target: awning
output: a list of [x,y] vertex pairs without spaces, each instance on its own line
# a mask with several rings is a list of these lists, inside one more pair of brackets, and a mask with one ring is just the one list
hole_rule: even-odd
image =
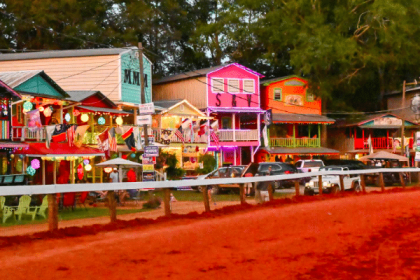
[[341,153],[337,150],[321,147],[308,147],[288,148],[283,148],[277,147],[279,148],[274,148],[266,149],[268,148],[263,148],[261,149],[271,154],[287,154],[304,155],[308,154],[317,155],[328,155],[337,154]]
[[241,113],[261,113],[261,114],[266,112],[266,110],[261,109],[257,107],[252,107],[240,108],[234,107],[236,108],[222,108],[214,107],[210,107],[207,109],[211,112],[219,112],[236,113],[234,112]]
[[30,146],[26,143],[18,142],[13,142],[9,141],[11,142],[0,142],[0,148],[27,148]]
[[80,109],[81,109],[80,112],[98,112],[109,113],[113,115],[131,115],[132,113],[115,109],[98,107],[88,106],[83,106],[79,105],[81,106],[75,106]]
[[105,154],[101,150],[92,148],[85,146],[79,148],[75,146],[70,147],[68,143],[51,143],[49,148],[47,148],[45,143],[28,143],[29,146],[28,149],[22,150],[17,150],[14,154],[22,154],[31,157],[72,157],[95,156],[104,156]]
[[314,123],[321,123],[332,124],[336,121],[335,120],[322,115],[310,114],[273,114],[273,115],[272,119],[274,123],[303,123],[307,124]]

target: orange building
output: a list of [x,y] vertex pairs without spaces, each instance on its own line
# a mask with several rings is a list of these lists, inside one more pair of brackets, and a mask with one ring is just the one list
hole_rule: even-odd
[[321,131],[322,125],[332,124],[336,121],[322,115],[321,106],[321,99],[313,95],[308,89],[308,82],[303,78],[296,76],[288,76],[261,81],[261,99],[262,109],[267,110],[272,110],[272,124],[268,130],[268,146],[264,147],[258,154],[256,160],[260,162],[265,161],[273,161],[277,160],[282,161],[293,159],[295,161],[302,158],[311,158],[314,156],[338,155],[338,151],[326,148],[321,146]]

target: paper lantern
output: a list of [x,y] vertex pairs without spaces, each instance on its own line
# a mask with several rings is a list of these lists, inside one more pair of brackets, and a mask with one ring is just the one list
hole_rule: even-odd
[[45,108],[43,112],[45,117],[50,117],[52,113],[52,111],[51,107],[46,107],[48,108]]
[[76,108],[73,112],[73,115],[76,116],[76,117],[80,115],[80,113]]
[[86,122],[90,119],[89,118],[88,114],[82,114],[81,116],[81,120],[82,122]]
[[39,112],[43,112],[44,111],[44,107],[41,106],[38,108]]
[[89,159],[84,159],[83,163],[86,165],[88,165],[90,163]]
[[68,123],[70,121],[71,117],[69,113],[66,113],[65,115],[65,119]]
[[84,176],[84,173],[82,164],[79,164],[77,168],[77,173],[79,181],[80,180],[82,180]]
[[135,158],[136,156],[137,155],[133,153],[129,156],[132,158]]
[[35,169],[39,169],[40,167],[40,161],[37,159],[33,159],[31,162],[31,167]]
[[122,159],[127,159],[128,156],[126,155],[122,155]]
[[27,101],[25,102],[24,102],[23,106],[23,110],[26,112],[30,111],[31,109],[32,111],[33,105],[31,102]]
[[123,123],[123,121],[122,116],[121,118],[120,116],[116,118],[116,124],[118,125],[122,125]]
[[86,164],[88,165],[85,165],[85,170],[87,171],[91,171],[92,170],[92,166],[90,164]]
[[27,174],[30,174],[28,175],[33,176],[36,172],[36,171],[32,166],[28,166],[26,170]]
[[105,123],[105,118],[103,117],[99,117],[98,120],[98,124],[100,125],[104,125]]
[[113,170],[113,168],[111,167],[106,167],[105,169],[104,167],[104,172],[107,173],[111,173]]

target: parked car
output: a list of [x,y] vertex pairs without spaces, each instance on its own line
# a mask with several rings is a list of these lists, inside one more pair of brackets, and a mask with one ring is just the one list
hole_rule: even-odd
[[[291,164],[282,162],[261,162],[263,163],[259,163],[258,169],[256,174],[254,175],[257,176],[266,176],[267,174],[268,168],[271,166],[272,169],[271,172],[272,175],[276,175],[293,174],[298,173],[298,171],[295,166]],[[293,187],[294,185],[294,180],[280,180],[274,182],[274,189],[287,188]]]
[[[314,160],[300,160],[295,163],[295,167],[298,169],[299,173],[304,173],[315,172],[319,170],[320,168],[324,166],[324,162],[322,160],[316,159]],[[304,184],[309,181],[310,181],[311,177],[305,177],[300,180],[301,183]]]
[[[341,187],[339,175],[323,175],[322,177],[323,193],[333,193],[341,189]],[[360,181],[360,175],[344,175],[343,182],[344,186],[344,190],[353,190],[357,192],[361,192]],[[318,176],[314,176],[309,182],[305,184],[304,195],[313,195],[319,193],[319,180]],[[327,166],[319,168],[319,171],[347,171],[351,169],[351,168],[343,166]]]

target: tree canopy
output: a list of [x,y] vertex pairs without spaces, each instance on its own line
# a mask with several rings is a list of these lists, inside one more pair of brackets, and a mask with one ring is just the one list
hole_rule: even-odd
[[154,64],[155,78],[182,72],[232,62],[238,62],[259,72],[270,78],[294,74],[307,78],[313,92],[327,100],[329,110],[336,111],[362,110],[367,111],[381,108],[380,100],[385,93],[400,88],[404,79],[411,80],[419,76],[418,66],[420,62],[418,55],[420,48],[420,0],[392,0],[386,1],[366,0],[194,0],[0,0],[0,49],[37,50],[134,46],[141,40]]

